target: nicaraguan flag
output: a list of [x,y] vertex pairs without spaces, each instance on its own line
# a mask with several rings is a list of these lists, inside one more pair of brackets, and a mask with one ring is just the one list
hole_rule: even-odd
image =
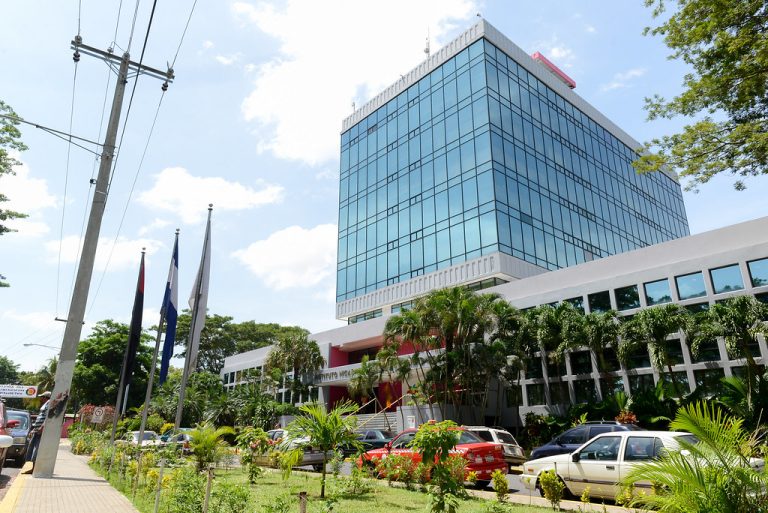
[[163,301],[161,308],[161,316],[165,318],[166,322],[165,340],[163,346],[159,382],[161,385],[166,381],[169,368],[169,363],[173,353],[175,343],[177,323],[178,285],[178,231],[177,231]]

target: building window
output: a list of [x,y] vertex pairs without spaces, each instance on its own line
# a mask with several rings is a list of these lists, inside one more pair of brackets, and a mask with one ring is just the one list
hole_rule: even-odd
[[525,371],[525,375],[526,379],[535,379],[543,377],[543,373],[542,369],[541,360],[537,355],[536,357],[532,358],[530,364],[526,367]]
[[613,376],[611,380],[609,380],[604,376],[600,379],[601,391],[604,400],[605,399],[620,392],[624,392],[624,382],[623,377],[619,376]]
[[709,340],[698,345],[698,353],[694,355],[692,350],[691,355],[692,361],[695,363],[711,361],[719,361],[721,358],[717,341],[715,340]]
[[672,365],[680,364],[684,363],[682,348],[681,344],[679,339],[674,339],[670,340],[667,340],[665,345],[669,360]]
[[595,384],[593,379],[586,379],[584,380],[578,380],[574,381],[574,385],[575,399],[576,403],[583,403],[596,402],[597,396],[596,398]]
[[544,384],[528,384],[526,388],[528,402],[528,406],[541,405],[546,404],[545,393],[544,388]]
[[647,305],[651,306],[659,304],[671,302],[672,299],[668,279],[663,279],[652,282],[648,282],[644,284]]
[[569,303],[582,312],[584,312],[584,302],[583,297],[576,297],[572,298],[563,300],[564,302]]
[[697,389],[703,389],[706,394],[713,395],[719,395],[722,389],[720,381],[724,376],[724,370],[719,368],[715,368],[711,369],[694,370],[694,377]]
[[685,307],[690,313],[695,314],[706,312],[709,308],[709,303],[697,303],[685,305]]
[[716,294],[739,290],[744,288],[742,277],[738,264],[728,266],[709,270],[713,283],[714,293]]
[[640,307],[640,303],[638,289],[636,285],[632,285],[625,287],[619,288],[614,291],[616,299],[617,309],[620,311],[632,309]]
[[611,309],[610,296],[608,291],[603,291],[588,295],[588,301],[590,312],[605,312]]
[[592,371],[591,352],[587,351],[577,351],[570,354],[571,368],[572,374],[578,375],[579,374],[590,374]]
[[706,292],[703,275],[701,272],[698,272],[675,277],[679,299],[682,300],[705,296]]
[[[690,388],[688,379],[687,372],[683,371],[679,371],[675,372],[672,372],[679,388],[679,390],[673,392],[679,394],[686,394],[690,392]],[[669,373],[665,372],[660,374],[661,380],[668,384],[673,385],[672,379]]]
[[650,389],[653,389],[655,386],[654,378],[653,374],[641,374],[639,375],[629,376],[630,391],[630,395]]
[[[506,395],[505,393],[507,407],[510,408],[516,407],[522,404],[522,388],[518,385],[514,385],[506,387]],[[535,385],[529,385],[530,387]]]
[[627,368],[631,369],[651,367],[651,364],[647,346],[640,346],[631,352],[628,356],[626,364]]
[[748,265],[752,287],[759,287],[768,285],[768,258],[748,262]]

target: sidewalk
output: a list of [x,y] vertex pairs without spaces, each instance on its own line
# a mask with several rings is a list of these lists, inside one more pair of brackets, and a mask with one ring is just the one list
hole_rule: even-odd
[[68,441],[63,442],[59,448],[54,477],[50,479],[35,478],[30,474],[21,474],[17,476],[0,505],[0,513],[139,513],[129,500],[93,471],[87,464],[87,457],[74,455],[70,452]]

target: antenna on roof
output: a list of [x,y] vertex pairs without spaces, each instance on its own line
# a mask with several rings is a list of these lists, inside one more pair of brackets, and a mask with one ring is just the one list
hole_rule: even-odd
[[353,113],[355,112],[356,108],[356,104],[354,100],[351,103],[351,105]]
[[428,27],[426,41],[426,45],[423,51],[428,58],[430,54],[430,44],[429,29]]

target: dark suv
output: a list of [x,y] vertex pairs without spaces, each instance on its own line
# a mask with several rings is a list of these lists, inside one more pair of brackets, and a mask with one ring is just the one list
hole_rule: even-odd
[[544,445],[533,449],[530,456],[530,460],[560,454],[569,453],[575,450],[587,441],[600,434],[615,431],[626,431],[643,430],[634,424],[624,424],[614,421],[590,421],[569,429],[555,437],[551,441]]

